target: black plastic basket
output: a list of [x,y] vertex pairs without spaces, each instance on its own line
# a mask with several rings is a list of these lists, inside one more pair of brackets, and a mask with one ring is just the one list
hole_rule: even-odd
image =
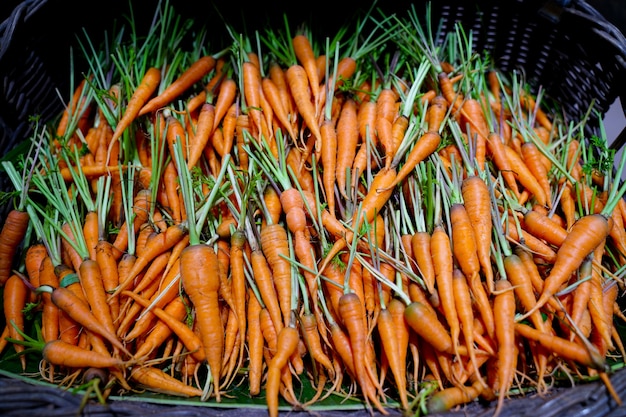
[[[472,31],[476,50],[488,51],[502,71],[522,71],[535,92],[541,88],[547,97],[561,104],[568,119],[579,120],[594,102],[594,111],[587,126],[589,133],[597,133],[599,121],[618,98],[626,104],[626,40],[621,32],[585,1],[514,0],[507,2],[492,0],[469,1],[446,0],[432,2],[433,21],[442,21],[442,33],[452,32],[457,21]],[[37,116],[42,123],[58,116],[70,93],[70,46],[76,51],[77,39],[84,27],[93,40],[110,28],[112,19],[122,19],[129,8],[127,2],[112,2],[94,11],[79,1],[27,0],[18,4],[0,25],[0,158],[26,139],[32,131],[32,117]],[[530,395],[509,401],[502,411],[501,416],[543,415],[579,415],[602,417],[625,415],[626,409],[615,404],[600,381],[552,391],[546,398]],[[78,398],[58,389],[48,389],[0,376],[0,410],[2,414],[74,416],[80,406]],[[155,414],[189,416],[220,415],[266,415],[264,410],[230,410],[202,407],[157,405],[113,400],[111,405],[88,404],[84,415],[113,416],[135,416]],[[259,6],[243,11],[218,2],[217,6],[232,22],[244,25],[249,33],[268,24],[282,25],[282,13],[299,13],[297,2],[272,2],[270,14]],[[316,15],[307,16],[314,31],[333,33],[355,10],[353,4],[329,4],[320,5]],[[198,23],[205,23],[201,16],[212,16],[214,3],[193,4],[170,1],[181,14],[195,17]],[[424,10],[426,1],[397,1],[377,4],[385,12],[404,13],[412,4],[417,11]],[[444,415],[491,415],[494,407],[475,403]],[[146,16],[136,13],[142,8],[133,2],[136,21],[148,24],[157,1],[148,1]],[[626,371],[619,371],[612,378],[615,388],[626,398]],[[334,19],[325,18],[324,11],[331,6],[335,9]],[[77,60],[74,65],[78,74],[84,63]],[[0,189],[6,189],[6,180],[2,179]],[[323,415],[346,414],[330,412]],[[614,146],[621,147],[619,139]]]

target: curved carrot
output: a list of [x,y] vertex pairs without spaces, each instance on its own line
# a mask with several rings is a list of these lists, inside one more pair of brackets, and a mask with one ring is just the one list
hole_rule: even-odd
[[45,343],[41,353],[44,360],[51,364],[65,367],[81,369],[94,368],[117,368],[121,369],[129,364],[129,361],[124,361],[120,359],[97,351],[85,349],[60,340],[52,340]]
[[322,141],[316,110],[309,93],[309,82],[307,73],[301,65],[293,64],[287,69],[286,76],[288,83],[291,92],[298,111],[306,125],[311,132],[315,141],[315,152],[319,153]]
[[204,103],[201,107],[199,113],[195,133],[189,140],[187,162],[187,168],[192,169],[197,164],[209,142],[214,127],[215,113],[216,110],[214,105],[210,103]]
[[514,322],[516,306],[516,301],[511,283],[505,279],[499,279],[495,285],[494,314],[496,326],[495,332],[498,345],[498,379],[499,383],[498,394],[498,402],[496,408],[495,415],[499,414],[506,396],[509,390],[513,380],[517,358],[517,351],[515,341],[515,331]]
[[134,366],[130,371],[130,378],[148,390],[169,395],[187,397],[197,397],[202,396],[203,392],[202,390],[184,383],[160,369],[152,366]]
[[436,131],[428,131],[419,137],[411,149],[409,153],[403,160],[403,165],[398,171],[395,180],[388,187],[394,187],[402,182],[414,169],[418,164],[437,150],[441,142],[441,135]]
[[317,66],[316,58],[309,38],[303,33],[297,33],[292,39],[292,44],[296,57],[304,70],[307,78],[307,83],[310,88],[312,97],[315,104],[314,111],[316,116],[319,110],[318,104],[322,98],[320,88],[320,79]]
[[211,56],[203,56],[198,59],[189,67],[175,80],[160,93],[142,106],[138,114],[140,116],[153,112],[169,104],[173,100],[189,88],[195,83],[199,81],[213,69],[216,63],[216,59]]
[[[25,326],[26,320],[23,311],[29,298],[29,288],[21,276],[17,274],[12,274],[6,281],[3,296],[3,304],[4,316],[9,329],[9,336],[18,341],[24,341],[22,334],[25,330]],[[12,343],[17,354],[19,354],[25,351],[25,346],[18,343]],[[26,370],[26,356],[20,355],[20,359],[22,370]]]
[[106,165],[109,163],[109,158],[113,144],[117,142],[122,135],[139,114],[141,109],[156,90],[161,80],[161,73],[160,69],[150,66],[144,75],[140,83],[133,93],[127,104],[123,114],[117,124],[108,145],[107,156],[108,154]]
[[295,327],[289,326],[285,326],[279,331],[276,348],[276,352],[268,364],[266,386],[266,401],[269,417],[278,417],[278,404],[279,392],[281,381],[282,371],[287,365],[292,354],[296,351],[300,338],[299,332]]

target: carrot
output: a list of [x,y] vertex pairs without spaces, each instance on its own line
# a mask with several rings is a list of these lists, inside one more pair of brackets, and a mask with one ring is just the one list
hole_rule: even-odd
[[516,177],[504,148],[504,142],[500,133],[492,131],[487,135],[487,149],[493,162],[497,167],[509,189],[512,191],[514,196],[519,197],[520,193]]
[[250,258],[254,279],[257,286],[264,305],[270,316],[275,327],[279,329],[283,326],[282,314],[278,297],[273,281],[272,272],[264,254],[260,249],[252,251]]
[[231,107],[235,102],[238,93],[237,84],[232,78],[228,77],[220,81],[219,92],[214,104],[214,114],[213,125],[211,131],[215,131],[219,126]]
[[323,168],[322,173],[322,182],[328,210],[331,214],[335,214],[335,190],[336,176],[337,156],[339,144],[337,130],[333,120],[325,118],[321,125],[320,130],[321,138],[322,142],[321,147],[321,155],[320,159]]
[[183,287],[194,307],[206,358],[211,373],[210,377],[215,387],[216,401],[221,402],[219,386],[221,374],[221,366],[223,357],[224,329],[220,315],[220,307],[218,295],[220,285],[219,276],[219,267],[217,255],[211,246],[204,244],[192,244],[183,250],[180,257],[180,276]]
[[355,371],[358,382],[366,397],[368,404],[370,400],[383,415],[387,415],[388,411],[385,410],[377,397],[370,392],[372,388],[366,368],[368,363],[367,358],[367,340],[368,334],[363,307],[363,303],[357,294],[349,292],[344,294],[339,298],[338,307],[338,312],[342,322],[346,329],[349,338],[352,351]]
[[189,141],[187,161],[187,168],[192,169],[197,164],[209,142],[214,126],[216,107],[210,103],[204,103],[200,109],[198,120],[196,127],[195,134],[191,137]]
[[544,189],[532,173],[524,161],[521,155],[516,152],[511,146],[504,144],[505,154],[510,164],[511,169],[515,174],[517,179],[528,192],[531,193],[538,204],[546,206],[548,205],[548,197],[545,193]]
[[88,304],[79,297],[70,289],[61,286],[56,288],[46,287],[39,287],[43,291],[49,291],[51,294],[51,299],[63,312],[67,313],[69,317],[87,329],[102,336],[113,346],[129,356],[133,356],[130,353],[119,340],[115,334],[111,334],[104,325],[100,323],[99,319],[91,312]]
[[427,112],[427,122],[429,131],[434,131],[439,132],[442,124],[445,118],[448,108],[448,104],[446,99],[441,95],[436,95],[433,99],[429,101]]
[[[311,96],[309,93],[309,84],[307,72],[301,65],[293,64],[287,70],[286,75],[287,81],[298,111],[306,125],[312,134],[315,141],[315,150],[317,154],[321,149],[322,138],[317,119],[317,112],[315,107],[311,100]],[[307,159],[308,155],[305,155],[305,160]]]
[[349,190],[346,187],[346,179],[351,166],[355,159],[359,136],[357,125],[358,116],[357,115],[357,102],[352,98],[348,98],[343,103],[336,127],[337,135],[336,173],[335,175],[338,189],[341,195],[347,198]]
[[390,168],[395,152],[394,140],[392,133],[392,125],[397,113],[396,106],[397,94],[391,87],[381,89],[376,99],[376,110],[375,131],[379,141],[385,152],[385,167]]
[[260,313],[262,309],[261,304],[250,286],[248,290],[247,317],[246,337],[248,352],[248,372],[249,392],[251,396],[258,396],[261,390],[261,382],[263,374],[263,354],[264,342],[263,335],[261,331],[260,320]]
[[240,356],[239,361],[243,360],[245,344],[245,339],[243,336],[247,331],[246,313],[247,293],[247,289],[244,265],[244,248],[246,244],[246,240],[245,233],[241,230],[235,230],[231,236],[230,243],[230,278],[232,289],[234,305],[234,309],[238,325],[238,331],[241,335],[240,340],[241,344],[240,349]]
[[[406,363],[403,359],[400,342],[396,333],[396,329],[393,315],[388,308],[382,308],[379,312],[377,318],[376,325],[380,338],[381,344],[395,380],[402,409],[408,409],[408,400],[405,376]],[[406,345],[404,347],[406,352]]]
[[472,299],[470,289],[468,283],[468,279],[460,269],[454,267],[453,280],[453,291],[456,309],[458,316],[465,341],[465,344],[472,363],[474,367],[475,376],[479,381],[484,379],[481,377],[474,344],[475,340],[474,335],[474,319]]
[[177,97],[189,88],[194,84],[199,81],[213,69],[216,63],[216,59],[211,56],[201,56],[176,79],[161,92],[156,96],[143,105],[137,115],[140,116],[153,112],[169,104]]
[[113,317],[107,299],[107,295],[105,289],[99,264],[95,260],[89,259],[85,259],[81,264],[79,270],[79,279],[90,308],[94,315],[104,327],[109,334],[116,334],[116,328],[113,322]]
[[187,229],[184,223],[180,223],[169,226],[165,232],[159,233],[153,238],[145,249],[141,257],[139,255],[124,278],[120,273],[120,284],[118,288],[126,288],[158,255],[165,252],[175,246],[186,235]]
[[418,301],[413,301],[407,305],[404,314],[406,321],[414,332],[435,349],[439,352],[443,352],[454,355],[455,354],[452,339],[448,331],[444,325],[439,319],[435,311],[428,305]]
[[269,417],[278,417],[278,404],[279,392],[281,381],[282,371],[287,365],[292,354],[296,351],[300,338],[298,330],[294,327],[289,325],[282,328],[278,334],[276,352],[268,364],[266,386],[266,401]]
[[438,391],[428,398],[426,405],[429,414],[443,413],[450,410],[458,405],[469,403],[478,398],[483,390],[483,386],[476,380],[471,386],[467,386],[457,387],[459,386],[448,387]]
[[290,320],[291,312],[291,296],[292,290],[291,265],[289,259],[289,254],[288,239],[285,227],[281,223],[267,224],[261,231],[261,247],[269,265],[272,271],[273,280],[283,318],[284,325],[287,326]]
[[[110,157],[113,144],[117,142],[122,135],[124,133],[139,114],[141,109],[153,94],[156,90],[161,80],[161,70],[155,67],[149,67],[145,73],[140,83],[137,87],[128,101],[127,105],[116,126],[112,136],[109,141],[107,153]],[[107,156],[106,164],[107,166],[110,160]]]
[[[17,341],[24,341],[22,334],[24,333],[26,320],[25,321],[24,309],[30,296],[29,292],[29,288],[26,284],[22,276],[14,273],[6,281],[3,296],[3,307],[6,323],[9,327],[9,337]],[[25,346],[18,343],[12,343],[16,353],[20,355],[20,359],[22,370],[26,370],[26,356],[20,354],[25,351]]]
[[44,360],[49,363],[54,365],[72,368],[84,369],[89,368],[117,368],[121,369],[129,363],[120,359],[97,351],[89,350],[68,343],[61,340],[52,340],[45,343],[41,353]]
[[506,279],[500,279],[495,282],[494,314],[496,326],[495,330],[498,347],[498,380],[499,384],[498,393],[498,402],[496,408],[495,415],[499,414],[505,398],[512,384],[516,364],[517,352],[515,340],[515,327],[513,326],[515,317],[516,302],[515,297],[511,283]]
[[[41,296],[43,305],[42,308],[42,337],[45,342],[59,338],[59,310],[50,298],[50,293],[43,293]],[[54,270],[54,265],[50,256],[47,256],[41,261],[39,285],[48,285],[52,287],[57,287],[59,283]]]
[[552,197],[551,182],[545,165],[543,161],[544,156],[536,145],[536,144],[530,141],[525,141],[521,146],[521,155],[526,165],[543,190],[546,197],[546,202],[548,207],[551,207],[552,203]]
[[435,278],[437,286],[437,291],[446,321],[449,326],[455,353],[457,348],[460,334],[460,327],[455,302],[453,288],[453,262],[454,256],[451,245],[451,240],[448,234],[441,225],[437,225],[433,231],[431,238],[431,252],[433,259],[433,264],[435,271]]
[[298,136],[293,127],[288,108],[286,108],[281,96],[280,90],[279,89],[271,78],[265,77],[261,80],[262,92],[272,107],[274,114],[291,139],[296,140]]
[[539,238],[557,247],[560,247],[566,238],[568,234],[567,230],[562,227],[549,217],[534,210],[525,210],[523,218],[523,228],[530,233]]
[[535,306],[521,317],[527,317],[535,311],[541,308],[559,289],[582,263],[585,257],[592,253],[595,248],[605,240],[609,233],[610,229],[609,221],[603,214],[597,213],[584,215],[573,225],[567,237],[557,251],[557,256],[554,264],[544,282],[543,290]]
[[[180,297],[176,297],[170,302],[165,310],[155,306],[151,310],[160,320],[166,324],[169,328],[180,340],[185,346],[193,357],[200,362],[204,361],[206,358],[202,342],[192,329],[185,324],[181,319],[185,317],[182,312],[186,313],[184,301]],[[150,302],[136,293],[129,291],[124,291],[122,294],[131,298],[145,308],[150,307]],[[150,349],[142,347],[135,355],[136,358],[141,358],[141,354],[148,353]],[[168,311],[178,312],[180,319]],[[153,348],[159,345],[152,345]],[[171,304],[174,307],[169,307]]]
[[151,391],[174,396],[187,397],[197,397],[202,396],[203,392],[202,390],[184,383],[158,368],[150,366],[134,366],[130,371],[130,378],[142,386]]
[[326,369],[330,376],[334,376],[334,369],[330,358],[324,351],[322,344],[316,316],[311,313],[304,313],[299,318],[300,326],[302,330],[303,338],[309,353],[312,359]]
[[540,239],[520,228],[519,230],[514,220],[508,217],[506,222],[503,226],[507,239],[520,243],[529,250],[536,256],[543,259],[548,263],[554,263],[556,256],[556,251],[544,241]]
[[8,213],[0,232],[0,286],[3,286],[12,274],[11,270],[19,245],[24,238],[30,221],[30,216],[26,210],[12,209]]
[[427,290],[431,295],[435,290],[435,274],[430,245],[431,247],[431,234],[423,229],[422,231],[416,231],[411,237],[411,242],[413,257],[415,260],[420,274],[425,284]]
[[[38,242],[30,245],[26,250],[23,263],[27,279],[34,289],[40,285],[40,270],[44,261],[48,256],[47,248],[42,242]],[[30,302],[36,302],[36,294],[32,291],[29,296]]]
[[[383,208],[393,193],[394,189],[390,185],[396,177],[395,170],[382,168],[375,176],[366,195],[361,202],[361,210],[354,213],[353,217],[352,226],[353,230],[359,230],[364,223],[371,223],[375,217]],[[342,250],[346,247],[347,241],[351,241],[353,236],[354,231],[350,231],[342,238],[338,239],[327,253],[322,262],[319,269],[320,273],[324,271],[325,268],[334,257]]]
[[320,88],[320,79],[317,67],[316,58],[309,38],[303,33],[297,33],[292,39],[292,45],[297,59],[304,70],[307,78],[314,104],[315,115],[317,115],[319,111],[318,104],[322,98]]
[[392,188],[401,183],[413,170],[418,164],[437,150],[441,142],[441,137],[439,133],[435,131],[428,131],[419,137],[408,154],[404,157],[402,166],[398,171],[395,179],[388,186]]
[[465,209],[468,217],[471,224],[475,240],[478,259],[482,270],[484,274],[488,289],[491,291],[494,285],[493,270],[490,255],[490,248],[492,240],[492,219],[490,205],[491,200],[488,187],[485,181],[479,176],[475,175],[471,175],[463,179],[461,186],[461,192]]
[[[251,61],[244,61],[242,67],[243,93],[245,97],[246,112],[249,116],[252,122],[253,130],[253,136],[257,136],[261,134],[263,130],[262,125],[261,101],[262,87],[262,80],[259,67]],[[265,134],[266,139],[270,139]]]
[[603,370],[605,365],[604,359],[594,347],[590,345],[584,346],[576,342],[570,341],[557,335],[544,333],[525,324],[521,323],[515,323],[514,329],[517,334],[529,340],[535,341],[556,355],[566,360],[571,360],[583,366],[599,370]]

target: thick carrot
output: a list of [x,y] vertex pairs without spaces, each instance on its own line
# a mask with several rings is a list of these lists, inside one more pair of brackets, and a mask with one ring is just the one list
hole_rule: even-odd
[[[40,271],[43,262],[48,256],[47,247],[41,242],[36,242],[28,247],[24,256],[24,267],[28,281],[35,288],[40,285]],[[36,302],[36,294],[31,291],[29,298],[31,302]]]
[[528,192],[532,194],[537,204],[548,206],[548,197],[545,193],[544,189],[532,173],[524,161],[521,155],[510,146],[503,144],[504,150],[512,171],[514,172],[517,179]]
[[221,375],[224,341],[224,327],[220,315],[219,290],[220,286],[219,273],[219,267],[217,255],[211,246],[204,244],[193,244],[183,250],[180,257],[180,276],[183,287],[194,307],[207,362],[211,373],[211,379],[215,387],[216,400],[220,403],[221,399],[219,387]]
[[216,63],[216,59],[211,56],[203,56],[199,58],[176,79],[155,97],[142,106],[138,114],[140,116],[153,112],[169,104],[177,97],[192,86],[194,84],[199,81],[213,69]]
[[430,101],[428,106],[427,115],[428,131],[434,131],[439,132],[442,124],[445,118],[448,108],[448,104],[446,99],[441,95],[437,95]]
[[398,94],[392,88],[388,87],[380,90],[376,100],[376,108],[375,131],[379,142],[383,148],[385,155],[385,167],[390,168],[394,155],[395,147],[392,132],[392,126],[397,114],[396,102],[398,98]]
[[562,227],[549,217],[535,210],[525,210],[523,218],[523,228],[530,233],[539,238],[557,247],[560,247],[566,238],[568,234],[567,230]]
[[24,210],[12,209],[8,213],[0,232],[0,286],[3,286],[12,274],[11,271],[19,245],[25,236],[30,219],[28,212]]
[[428,398],[426,407],[427,407],[428,412],[433,414],[447,412],[456,406],[469,403],[479,397],[484,387],[477,381],[470,386],[464,386],[460,387],[456,386],[448,387],[438,391]]
[[278,297],[273,281],[272,272],[265,256],[261,250],[257,249],[252,251],[250,258],[254,279],[257,286],[264,305],[269,314],[274,325],[279,329],[283,326],[282,314]]
[[[140,112],[141,109],[153,94],[156,90],[161,80],[161,70],[155,67],[149,67],[126,105],[126,107],[117,124],[108,145],[107,155],[110,156],[113,144],[117,142],[122,135],[136,118]],[[110,164],[108,157],[106,165]]]
[[406,321],[413,331],[439,352],[444,352],[453,355],[455,354],[452,339],[445,326],[439,319],[434,310],[428,305],[418,301],[414,301],[407,305],[404,313]]

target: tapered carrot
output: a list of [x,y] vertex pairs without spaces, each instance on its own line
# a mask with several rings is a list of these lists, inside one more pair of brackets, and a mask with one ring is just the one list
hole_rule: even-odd
[[220,285],[219,276],[219,268],[217,255],[211,246],[204,244],[192,244],[183,250],[180,257],[180,276],[183,287],[194,307],[207,362],[211,373],[211,379],[215,387],[216,401],[221,402],[221,395],[219,390],[222,366],[224,337],[224,328],[220,315],[220,307],[218,294]]
[[0,286],[3,286],[11,275],[11,270],[18,248],[26,233],[30,217],[26,210],[12,209],[8,213],[0,232],[0,262]]
[[431,238],[431,252],[433,259],[433,264],[435,271],[435,281],[437,285],[437,291],[446,321],[449,326],[455,353],[458,346],[460,331],[460,327],[454,299],[453,284],[453,263],[454,255],[452,249],[450,237],[441,224],[437,225],[433,231]]
[[315,113],[317,115],[320,110],[318,107],[319,102],[322,98],[320,88],[320,79],[317,67],[315,54],[308,36],[303,33],[297,33],[292,39],[292,45],[297,59],[304,70],[305,71],[313,100]]
[[99,264],[95,260],[89,259],[85,259],[81,264],[79,270],[79,276],[82,287],[92,312],[106,329],[109,334],[116,334],[116,327],[113,323],[113,318],[109,304],[107,302],[107,295],[105,289]]
[[525,141],[521,146],[521,155],[526,165],[538,182],[545,193],[547,206],[551,208],[552,202],[552,197],[551,182],[545,165],[543,161],[544,156],[539,149],[536,144],[531,141]]
[[117,368],[121,369],[131,362],[96,351],[85,349],[68,343],[61,340],[52,340],[45,343],[41,353],[44,360],[51,364],[59,366],[79,369],[96,368]]
[[528,192],[532,194],[537,204],[548,206],[548,198],[543,188],[525,163],[521,155],[510,146],[504,144],[505,154],[509,162],[512,171],[514,172],[517,179]]
[[220,82],[218,94],[214,104],[214,109],[215,107],[213,125],[211,131],[216,130],[223,120],[232,105],[234,104],[238,94],[239,93],[236,81],[229,77],[227,77]]
[[300,337],[298,330],[294,327],[289,325],[282,328],[278,335],[276,351],[268,365],[266,385],[266,401],[269,417],[278,417],[278,404],[279,390],[281,382],[282,370],[288,363],[290,358],[297,348]]
[[347,176],[352,164],[355,159],[359,136],[357,125],[358,116],[357,115],[357,104],[354,99],[348,98],[343,103],[340,115],[337,122],[337,143],[341,145],[337,147],[336,168],[336,176],[337,188],[342,196],[347,197],[349,190],[346,186]]
[[339,146],[337,130],[335,126],[334,121],[329,118],[325,118],[320,127],[320,131],[322,142],[320,159],[323,167],[322,174],[322,182],[324,190],[326,202],[330,213],[335,215],[335,193],[336,177],[337,155]]
[[607,217],[599,213],[584,215],[572,227],[567,237],[558,250],[555,262],[548,276],[545,280],[543,291],[533,309],[522,316],[527,317],[531,314],[545,305],[548,299],[552,297],[582,263],[585,257],[592,253],[595,248],[605,240],[609,233],[610,227]]
[[184,383],[178,379],[170,375],[159,368],[151,366],[134,366],[130,371],[129,377],[143,387],[151,391],[174,396],[185,397],[199,397],[203,395],[203,390]]
[[177,78],[161,92],[142,106],[138,114],[140,116],[153,112],[169,104],[177,97],[192,86],[194,84],[199,81],[213,69],[216,63],[216,59],[211,56],[201,56]]
[[130,357],[132,355],[119,340],[115,334],[111,334],[107,329],[90,310],[89,305],[66,287],[51,288],[40,287],[42,291],[47,291],[51,292],[51,299],[60,309],[66,313],[76,322],[80,324],[89,330],[102,336],[113,346]]
[[[190,327],[166,309],[165,310],[155,306],[151,311],[163,322],[167,325],[170,329],[181,341],[192,355],[200,362],[204,361],[206,357],[201,340]],[[124,291],[122,294],[131,298],[145,308],[149,306],[150,302],[134,292],[128,291]],[[179,304],[182,307],[175,307],[168,309],[174,312],[181,310],[186,313],[184,301],[180,298],[176,298],[167,306]],[[134,356],[139,359],[144,353],[148,353],[150,349],[143,348]],[[178,314],[184,319],[184,315],[179,312]]]
[[523,218],[523,228],[535,236],[557,247],[560,247],[566,238],[568,234],[567,230],[562,227],[549,217],[535,210],[525,210]]
[[392,88],[388,87],[380,90],[376,100],[376,112],[375,129],[378,140],[385,152],[385,167],[390,168],[395,152],[394,140],[392,133],[392,125],[397,115],[396,104],[398,97],[397,93]]
[[476,380],[471,386],[464,386],[460,387],[456,386],[448,387],[438,391],[428,398],[426,408],[427,406],[428,413],[441,413],[446,412],[458,405],[469,403],[479,397],[484,387]]
[[511,283],[505,279],[498,279],[495,285],[494,312],[494,316],[496,320],[496,338],[498,345],[498,379],[499,383],[498,394],[498,401],[495,413],[499,414],[506,396],[509,390],[513,380],[517,354],[516,350],[514,320],[516,307],[515,306],[516,301]]
[[279,89],[271,78],[264,77],[261,82],[263,93],[266,98],[272,107],[274,114],[280,123],[282,128],[286,130],[287,133],[292,140],[297,140],[298,136],[293,127],[293,121],[290,120],[290,114],[283,101]]
[[291,296],[292,290],[291,265],[289,259],[289,252],[287,232],[284,226],[281,223],[267,224],[261,231],[261,247],[269,265],[272,270],[272,274],[283,318],[283,322],[285,326],[289,324],[291,313]]
[[[320,152],[322,140],[317,117],[317,112],[309,94],[309,84],[307,72],[301,65],[293,64],[287,70],[286,75],[289,87],[298,111],[306,125],[311,132],[315,141],[315,149],[316,153]],[[305,159],[309,156],[306,154]]]
[[405,376],[403,369],[406,369],[406,362],[402,361],[400,342],[397,337],[393,315],[388,308],[382,308],[378,314],[376,323],[376,327],[378,331],[383,349],[396,383],[401,406],[404,410],[408,408],[408,400]]
[[[156,90],[161,80],[161,70],[155,67],[150,67],[144,75],[140,83],[133,93],[127,104],[125,109],[118,122],[109,141],[107,155],[110,156],[113,144],[117,142],[122,135],[139,114],[141,109],[153,94]],[[110,164],[108,156],[106,165]]]
[[418,164],[437,150],[441,142],[441,135],[436,131],[428,131],[419,137],[407,155],[403,159],[403,163],[401,167],[398,171],[396,177],[389,187],[394,187],[402,182],[413,170]]
[[270,316],[274,325],[280,329],[283,325],[282,314],[278,297],[276,290],[273,284],[272,272],[264,254],[259,247],[259,249],[251,251],[250,260],[254,278],[264,305]]
[[195,133],[189,140],[187,163],[187,168],[192,169],[197,164],[201,157],[205,148],[208,144],[214,127],[215,113],[216,110],[214,105],[210,103],[204,103],[200,109],[197,123]]
[[[26,319],[23,311],[29,298],[29,289],[21,275],[13,273],[6,281],[3,296],[4,299],[3,304],[4,315],[6,323],[9,327],[9,336],[16,341],[24,341],[22,334],[25,330]],[[21,354],[25,350],[25,346],[18,343],[13,343],[16,354]],[[22,370],[26,370],[26,356],[20,355],[20,359]]]
[[363,308],[363,303],[357,294],[351,292],[342,294],[339,300],[338,307],[338,312],[340,317],[349,337],[353,356],[355,370],[359,385],[364,392],[367,401],[372,403],[382,414],[387,415],[388,411],[385,410],[377,397],[371,393],[371,382],[367,382],[369,378],[366,368],[368,366],[366,358],[366,349],[368,335]]
[[264,341],[260,324],[260,313],[262,309],[261,304],[254,293],[251,287],[248,289],[247,318],[247,326],[246,339],[248,350],[248,373],[249,391],[250,395],[255,396],[259,394],[261,390],[261,382],[263,374],[263,355]]

